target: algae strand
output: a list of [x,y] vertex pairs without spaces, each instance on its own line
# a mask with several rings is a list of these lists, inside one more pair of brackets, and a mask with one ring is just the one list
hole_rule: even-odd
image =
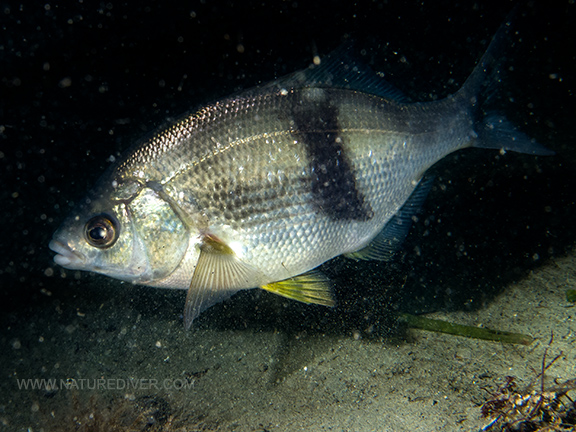
[[401,313],[399,319],[407,324],[408,327],[437,332],[450,334],[472,338],[518,344],[529,345],[533,342],[534,338],[528,335],[472,326],[457,324],[446,321],[418,316],[405,313]]

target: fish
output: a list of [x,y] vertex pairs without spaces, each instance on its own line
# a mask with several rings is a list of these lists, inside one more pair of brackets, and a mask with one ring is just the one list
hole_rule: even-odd
[[465,83],[457,92],[437,101],[413,102],[368,67],[354,58],[348,45],[304,70],[214,102],[186,114],[138,142],[106,172],[55,233],[48,247],[55,252],[54,262],[67,269],[91,271],[140,285],[187,290],[183,319],[187,330],[202,311],[245,289],[260,288],[297,301],[334,307],[335,303],[330,281],[317,267],[341,254],[355,260],[390,260],[400,246],[434,179],[427,174],[432,166],[452,152],[473,147],[546,156],[554,153],[525,135],[493,106],[500,87],[501,58],[511,26],[508,22],[502,26]]

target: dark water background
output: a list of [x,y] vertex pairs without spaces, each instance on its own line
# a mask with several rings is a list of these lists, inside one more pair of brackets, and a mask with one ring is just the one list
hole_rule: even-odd
[[[136,139],[173,117],[217,98],[307,66],[315,54],[324,55],[352,37],[363,59],[414,100],[430,100],[458,90],[515,2],[393,1],[338,2],[270,1],[197,1],[189,2],[121,1],[95,2],[86,0],[65,5],[47,2],[0,2],[0,221],[0,299],[2,331],[51,312],[57,304],[98,304],[102,298],[117,295],[119,308],[136,308],[142,314],[165,316],[180,315],[186,293],[129,287],[101,276],[64,271],[53,264],[47,245],[51,236],[75,202],[93,185],[109,163]],[[514,102],[503,107],[510,118],[541,143],[558,152],[555,157],[544,158],[469,149],[449,157],[434,168],[437,180],[399,258],[393,263],[355,263],[338,258],[324,269],[335,280],[339,307],[333,311],[291,303],[281,309],[301,318],[293,326],[345,333],[354,329],[386,335],[395,310],[417,312],[479,308],[500,293],[505,285],[554,257],[571,251],[576,240],[574,217],[576,190],[576,134],[573,127],[576,120],[576,6],[573,1],[535,2],[520,6],[516,26],[521,38],[508,53],[513,68],[507,75],[506,90]],[[277,302],[267,295],[249,292],[209,312],[200,320],[214,326],[274,327],[278,325]],[[94,277],[102,282],[83,289]],[[225,323],[217,317],[226,312]]]

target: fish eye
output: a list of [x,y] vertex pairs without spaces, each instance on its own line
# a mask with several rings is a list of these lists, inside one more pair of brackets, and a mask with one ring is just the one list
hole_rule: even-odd
[[101,214],[90,219],[85,226],[85,237],[87,242],[92,246],[103,249],[111,247],[117,240],[119,233],[118,224],[115,218],[109,215]]

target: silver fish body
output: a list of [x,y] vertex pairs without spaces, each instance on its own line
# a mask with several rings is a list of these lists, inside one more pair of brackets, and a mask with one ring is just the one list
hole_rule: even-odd
[[[206,106],[183,118],[134,148],[102,178],[94,191],[55,234],[50,246],[56,253],[55,262],[67,268],[92,271],[140,284],[189,290],[186,311],[187,326],[204,309],[242,289],[261,287],[297,300],[332,305],[321,275],[308,272],[330,259],[344,253],[356,258],[381,259],[387,252],[386,242],[390,242],[390,224],[408,223],[398,216],[409,203],[421,200],[416,190],[428,168],[450,153],[471,146],[508,149],[538,154],[549,154],[496,114],[484,114],[477,94],[487,77],[486,67],[492,60],[486,56],[461,91],[443,100],[425,103],[409,103],[389,97],[386,89],[372,93],[362,88],[382,89],[373,78],[360,77],[358,85],[340,86],[331,84],[341,61],[328,59],[325,71],[305,72]],[[341,72],[341,81],[353,82],[348,72]]]

